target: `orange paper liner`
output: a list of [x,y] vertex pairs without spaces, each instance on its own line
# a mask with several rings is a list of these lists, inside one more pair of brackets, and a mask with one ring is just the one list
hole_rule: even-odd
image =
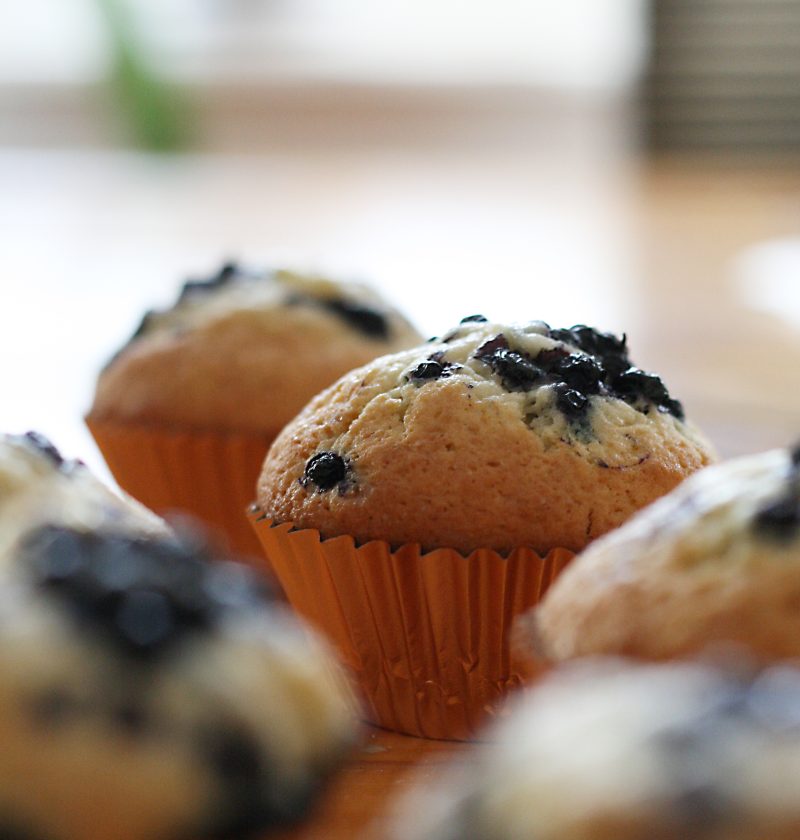
[[225,535],[231,548],[244,559],[262,557],[263,553],[247,519],[246,511],[254,499],[256,482],[268,449],[276,434],[230,433],[174,430],[130,423],[117,423],[88,417],[86,422],[112,474],[122,489],[159,515],[178,511],[187,512]]
[[249,516],[266,555],[292,606],[327,636],[336,647],[359,687],[368,721],[392,730],[426,738],[462,740],[471,738],[486,720],[501,713],[507,693],[524,682],[529,666],[512,652],[511,631],[516,617],[535,605],[575,553],[558,547],[543,557],[528,547],[519,547],[506,556],[489,549],[478,549],[466,557],[451,548],[422,553],[418,544],[408,544],[394,550],[383,540],[358,545],[350,535],[323,539],[315,529],[295,529],[291,523],[275,524],[255,511]]

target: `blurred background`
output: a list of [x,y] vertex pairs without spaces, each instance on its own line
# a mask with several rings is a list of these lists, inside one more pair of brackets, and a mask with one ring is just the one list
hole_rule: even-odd
[[0,343],[4,389],[0,407],[0,429],[41,428],[65,450],[103,468],[80,419],[89,404],[95,373],[148,308],[169,303],[185,276],[209,274],[223,257],[322,270],[372,281],[432,335],[473,311],[511,320],[544,319],[561,326],[581,322],[628,333],[635,361],[660,373],[726,455],[762,449],[800,438],[800,157],[800,0],[494,0],[490,3],[437,0],[30,0],[0,6],[0,225],[3,261]]

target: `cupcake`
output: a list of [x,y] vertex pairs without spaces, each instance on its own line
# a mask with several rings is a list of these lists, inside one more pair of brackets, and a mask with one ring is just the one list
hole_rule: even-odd
[[637,666],[614,660],[569,665],[548,677],[476,751],[469,762],[432,786],[429,780],[397,807],[390,827],[377,834],[383,840],[639,840],[765,840],[795,840],[800,831],[800,670],[786,665],[751,674],[700,663]]
[[0,837],[57,840],[191,838],[198,840],[263,836],[265,830],[297,821],[304,816],[321,785],[355,739],[350,699],[324,644],[311,637],[283,607],[270,601],[254,571],[213,557],[200,545],[173,537],[147,537],[46,525],[28,532],[12,555],[13,573],[0,586]]
[[382,726],[427,737],[468,738],[486,715],[496,714],[507,691],[521,682],[521,673],[509,650],[509,629],[516,615],[533,605],[575,553],[712,460],[711,450],[658,377],[633,367],[624,340],[583,326],[560,331],[540,322],[515,327],[472,316],[444,337],[411,350],[381,358],[345,376],[313,400],[279,436],[268,453],[259,481],[255,528],[291,603],[333,639],[360,683],[370,719]]
[[65,459],[53,444],[41,434],[32,431],[22,435],[0,435],[0,568],[5,568],[5,559],[18,541],[27,531],[45,524],[58,524],[85,531],[104,530],[135,535],[165,535],[169,531],[164,523],[134,500],[114,494],[90,473],[81,461]]
[[582,554],[526,623],[533,645],[540,655],[556,661],[598,653],[617,653],[649,659],[664,659],[693,653],[712,643],[739,643],[766,660],[800,656],[800,447],[791,452],[775,451],[733,460],[700,473]]
[[312,396],[345,372],[378,356],[416,343],[421,338],[406,320],[366,287],[286,272],[251,272],[229,263],[210,279],[186,282],[176,303],[166,311],[148,312],[132,338],[101,371],[87,422],[115,478],[124,489],[159,514],[176,509],[187,511],[224,532],[237,552],[248,553],[258,549],[243,512],[252,501],[259,467],[273,438]]

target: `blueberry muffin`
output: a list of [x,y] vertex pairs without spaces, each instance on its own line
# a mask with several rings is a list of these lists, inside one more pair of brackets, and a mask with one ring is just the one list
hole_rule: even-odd
[[245,838],[300,818],[354,735],[349,699],[326,650],[278,605],[272,603],[255,573],[240,565],[221,562],[200,545],[186,540],[81,531],[58,525],[46,525],[28,532],[13,554],[14,573],[0,587],[0,836],[35,840],[84,840],[91,837],[137,840]]
[[98,481],[80,461],[65,459],[51,442],[39,433],[29,432],[22,435],[0,435],[0,566],[4,565],[8,553],[26,531],[46,523],[59,524],[86,531],[99,529],[132,534],[167,534],[167,529],[163,522],[132,499],[116,495]]
[[780,665],[756,675],[695,664],[636,666],[617,661],[575,663],[547,678],[488,739],[459,771],[454,770],[447,780],[421,789],[400,807],[392,828],[379,834],[381,840],[579,840],[785,840],[794,840],[800,831],[800,670]]
[[735,642],[749,646],[756,654],[767,659],[800,656],[800,450],[775,451],[730,461],[700,473],[617,531],[587,549],[550,592],[528,624],[535,647],[543,656],[558,660],[595,653],[621,653],[639,657],[663,659],[691,653],[712,642]]
[[555,330],[540,321],[515,327],[474,316],[440,340],[375,361],[348,374],[313,400],[276,440],[264,464],[258,488],[258,503],[268,518],[319,529],[325,537],[350,533],[358,542],[380,539],[396,544],[419,542],[426,549],[448,545],[465,553],[486,545],[502,552],[526,544],[543,553],[555,546],[578,550],[669,490],[713,458],[709,444],[685,418],[681,404],[671,396],[659,377],[632,366],[625,340],[582,326]]
[[625,340],[584,326],[555,330],[540,321],[516,327],[473,316],[447,335],[414,349],[381,358],[348,374],[313,400],[273,443],[259,479],[255,529],[292,605],[329,635],[358,679],[370,720],[391,729],[432,738],[471,738],[485,718],[502,714],[506,696],[525,681],[529,669],[515,656],[509,640],[514,619],[535,605],[577,551],[711,461],[713,452],[658,377],[632,366]]
[[272,439],[312,396],[349,370],[383,354],[417,343],[421,337],[401,315],[366,287],[283,271],[251,271],[227,263],[212,278],[186,282],[176,303],[166,311],[148,313],[134,335],[101,372],[87,423],[120,487],[161,515],[173,510],[185,510],[227,536],[234,551],[245,556],[260,551],[243,513],[253,500],[259,469]]
[[415,344],[421,337],[405,319],[367,287],[284,271],[250,271],[230,262],[209,279],[187,281],[171,309],[148,312],[130,340],[101,372],[89,417],[188,429],[277,433],[313,396],[347,371],[381,355]]

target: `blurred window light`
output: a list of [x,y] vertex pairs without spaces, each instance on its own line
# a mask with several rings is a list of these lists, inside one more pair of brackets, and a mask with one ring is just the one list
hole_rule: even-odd
[[[388,85],[519,85],[615,90],[629,87],[643,61],[644,0],[493,0],[489,2],[454,0],[246,0],[126,0],[145,41],[153,48],[153,59],[168,76],[195,82],[315,81]],[[108,60],[100,17],[94,0],[27,0],[23,3],[6,3],[0,12],[0,83],[92,83],[103,73]]]

